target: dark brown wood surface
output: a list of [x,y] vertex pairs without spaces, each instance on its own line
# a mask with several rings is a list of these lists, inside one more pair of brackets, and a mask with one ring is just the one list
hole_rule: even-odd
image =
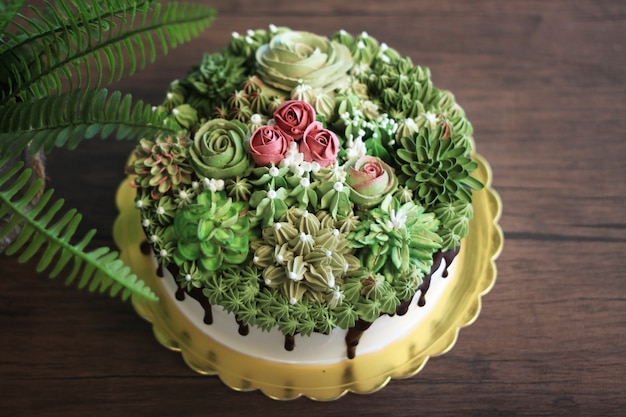
[[[240,393],[229,390],[215,377],[201,376],[188,369],[178,354],[167,350],[155,341],[149,325],[137,316],[129,303],[68,288],[33,272],[33,264],[20,265],[14,258],[0,257],[0,416],[241,416],[455,415],[474,416],[580,416],[621,415],[626,405],[626,133],[626,3],[620,0],[521,1],[387,0],[337,1],[333,0],[293,1],[244,0],[213,2],[220,14],[212,27],[198,39],[174,51],[140,74],[114,86],[150,102],[158,103],[170,81],[181,76],[206,52],[222,48],[232,33],[274,24],[330,34],[342,28],[354,33],[364,30],[432,70],[435,85],[452,90],[474,125],[478,152],[489,160],[504,208],[500,223],[505,233],[505,247],[497,262],[498,276],[495,287],[483,300],[482,314],[474,324],[462,331],[453,350],[432,360],[413,378],[391,381],[385,389],[372,395],[348,395],[332,403],[320,403],[305,399],[283,402],[272,401],[258,392]],[[48,157],[50,186],[85,215],[83,229],[99,229],[97,244],[112,245],[111,226],[116,215],[114,197],[132,142],[87,141],[76,152],[56,151]]]

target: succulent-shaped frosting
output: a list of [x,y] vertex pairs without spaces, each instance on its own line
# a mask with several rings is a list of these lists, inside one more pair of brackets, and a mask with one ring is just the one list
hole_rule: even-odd
[[400,180],[408,188],[414,191],[414,195],[427,206],[431,206],[438,202],[446,203],[458,199],[471,202],[471,189],[482,189],[482,183],[471,175],[472,171],[476,169],[477,165],[468,155],[468,150],[463,147],[455,146],[454,141],[442,138],[442,130],[440,126],[433,128],[424,126],[419,132],[411,137],[404,137],[400,139],[396,157],[398,163],[401,167]]
[[160,136],[153,140],[142,138],[135,151],[135,159],[127,169],[129,173],[137,175],[134,181],[133,185],[144,190],[150,190],[150,195],[155,200],[171,191],[177,191],[180,187],[191,183],[191,175],[192,171],[188,159],[188,137]]
[[281,221],[263,229],[262,242],[258,243],[254,255],[254,264],[261,269],[265,285],[278,291],[286,297],[292,305],[304,297],[322,303],[334,289],[342,283],[345,275],[359,266],[358,260],[351,255],[345,235],[327,221],[323,223],[314,213],[295,208],[289,210]]
[[213,272],[234,265],[242,264],[247,258],[249,247],[249,222],[244,213],[248,205],[243,202],[234,202],[222,191],[215,192],[206,190],[197,195],[195,202],[176,212],[173,223],[174,236],[177,242],[177,247],[174,255],[177,265],[181,265],[186,262],[195,262],[205,271]]
[[385,274],[386,278],[392,281],[397,273],[403,274],[416,270],[425,274],[429,272],[433,255],[441,246],[441,239],[436,232],[438,222],[432,213],[425,212],[423,207],[419,206],[412,202],[401,204],[389,194],[383,201],[380,206],[363,214],[363,219],[348,236],[352,247],[359,248],[357,255],[361,260],[363,266],[374,273],[380,272]]
[[177,90],[184,93],[185,102],[197,109],[199,118],[207,118],[213,115],[214,109],[224,101],[245,82],[246,78],[244,65],[245,59],[237,56],[227,56],[223,54],[205,54],[200,65],[193,68],[185,78],[179,81],[180,86]]

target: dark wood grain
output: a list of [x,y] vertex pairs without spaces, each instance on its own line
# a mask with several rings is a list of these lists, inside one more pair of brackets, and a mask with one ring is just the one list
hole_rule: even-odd
[[[578,416],[620,415],[626,404],[626,265],[626,35],[626,3],[617,0],[519,1],[386,0],[293,2],[244,0],[216,3],[220,17],[202,37],[174,51],[139,75],[114,86],[156,104],[170,81],[181,76],[207,51],[216,51],[226,43],[232,32],[276,24],[328,34],[342,28],[354,32],[366,31],[431,69],[436,85],[453,91],[474,125],[478,151],[489,160],[494,172],[494,185],[505,204],[501,222],[507,240],[498,262],[498,283],[484,299],[481,316],[472,326],[461,331],[456,346],[445,356],[434,358],[413,378],[392,381],[382,392],[371,395],[350,395],[329,404],[302,399],[289,402],[271,401],[258,392],[240,394],[223,386],[217,378],[197,375],[186,367],[179,355],[161,347],[128,303],[77,291],[33,273],[33,264],[20,265],[14,258],[0,257],[0,416],[74,416],[97,415],[134,416],[254,415],[345,416],[351,415]],[[72,205],[86,214],[83,229],[96,227],[100,232],[97,244],[112,245],[111,226],[116,215],[113,198],[126,158],[134,144],[91,141],[74,152],[58,151],[49,156],[50,185]]]

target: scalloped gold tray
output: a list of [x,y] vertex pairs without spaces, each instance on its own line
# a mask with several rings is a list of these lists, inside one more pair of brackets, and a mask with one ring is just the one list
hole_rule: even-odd
[[495,260],[501,251],[504,237],[498,223],[501,211],[501,200],[491,185],[491,170],[487,161],[479,155],[473,155],[479,166],[475,175],[487,185],[484,190],[474,193],[474,217],[470,225],[470,230],[457,257],[454,275],[461,274],[463,279],[455,279],[447,285],[437,304],[423,321],[406,337],[377,352],[360,355],[353,359],[332,364],[310,365],[279,363],[247,356],[217,342],[190,322],[177,306],[172,294],[167,294],[155,273],[150,257],[141,253],[140,244],[145,238],[140,222],[139,211],[134,208],[135,190],[129,186],[130,177],[120,185],[116,197],[119,214],[114,225],[114,238],[120,249],[122,258],[140,278],[150,286],[160,298],[160,302],[151,302],[137,298],[133,299],[133,306],[140,316],[152,323],[155,338],[167,348],[179,351],[190,368],[202,374],[217,375],[230,388],[243,391],[258,389],[271,398],[284,400],[304,396],[317,400],[334,400],[349,392],[370,393],[383,388],[391,378],[404,378],[414,375],[422,369],[429,357],[445,353],[454,345],[460,328],[471,324],[479,315],[482,295],[486,294],[494,284],[496,276]]

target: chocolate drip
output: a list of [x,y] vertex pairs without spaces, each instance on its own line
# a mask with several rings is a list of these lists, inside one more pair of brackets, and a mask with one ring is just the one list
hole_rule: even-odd
[[212,308],[210,303],[207,297],[205,296],[200,288],[194,288],[185,292],[188,293],[187,294],[200,303],[205,312],[203,320],[205,324],[209,325],[213,323]]
[[395,314],[399,316],[402,316],[407,313],[410,306],[410,300],[404,300],[406,301],[401,301],[396,310]]
[[442,256],[444,263],[445,261],[445,266],[442,275],[444,278],[448,276],[448,269],[451,264],[455,258],[458,254],[461,247],[457,247],[456,249],[443,252]]
[[347,347],[347,355],[349,359],[353,359],[356,354],[356,348],[363,334],[372,324],[372,322],[368,322],[361,319],[358,319],[353,327],[349,328],[345,339]]
[[426,301],[425,296],[430,286],[432,276],[437,270],[440,266],[442,261],[446,262],[445,263],[444,270],[442,274],[444,278],[448,276],[448,268],[452,262],[459,252],[460,246],[455,249],[443,252],[438,252],[433,255],[433,262],[430,273],[424,276],[422,284],[418,288],[420,294],[417,305],[421,307],[425,305]]
[[245,336],[249,334],[249,327],[248,325],[243,323],[241,320],[237,319],[237,324],[239,325],[238,332],[240,335]]
[[163,278],[164,276],[163,265],[159,264],[157,267],[156,271],[156,275],[160,278]]
[[289,351],[293,351],[293,350],[295,347],[295,336],[293,335],[285,335],[285,339],[284,346],[285,350]]
[[143,255],[150,255],[152,251],[152,249],[150,245],[147,240],[143,240],[140,245],[140,250]]
[[185,298],[185,290],[179,287],[178,287],[175,293],[175,298],[180,301],[183,301]]

